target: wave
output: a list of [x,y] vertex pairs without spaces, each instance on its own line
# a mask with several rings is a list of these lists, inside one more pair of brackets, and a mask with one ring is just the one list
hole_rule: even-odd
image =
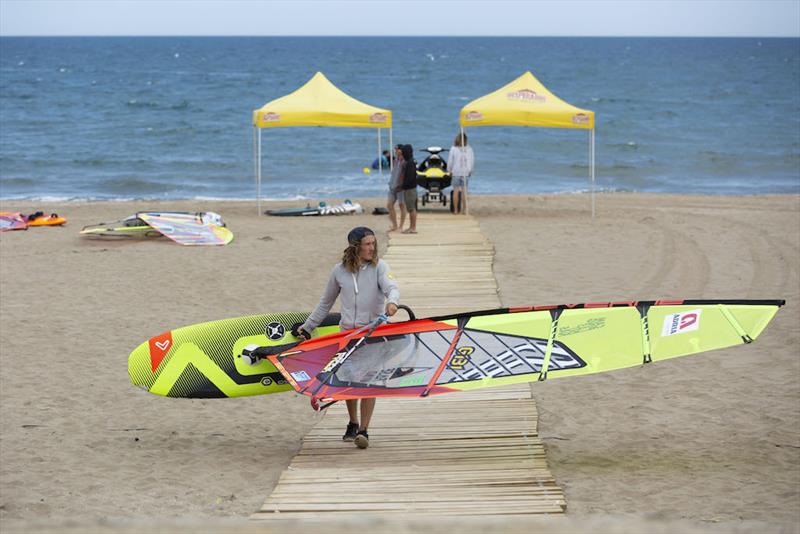
[[176,183],[168,183],[139,178],[127,177],[123,178],[105,179],[96,188],[104,193],[125,194],[146,194],[175,192],[181,188],[182,184],[176,181]]
[[626,150],[636,150],[640,147],[635,141],[629,141],[624,143],[615,143],[604,145],[607,147],[612,148],[616,148]]
[[134,99],[130,100],[126,102],[127,107],[136,108],[149,108],[156,109],[160,107],[159,103],[150,101],[145,102]]
[[41,184],[41,180],[30,178],[20,178],[0,178],[0,187],[38,186],[42,185]]
[[5,92],[3,95],[4,98],[20,100],[30,100],[34,99],[38,95],[27,93],[21,93]]
[[[156,110],[165,109],[179,111],[189,110],[192,106],[189,100],[183,99],[176,103],[172,104],[164,104],[156,101],[148,100],[130,99],[124,104],[128,107],[134,109],[149,109]],[[193,112],[200,112],[203,110],[194,108]]]

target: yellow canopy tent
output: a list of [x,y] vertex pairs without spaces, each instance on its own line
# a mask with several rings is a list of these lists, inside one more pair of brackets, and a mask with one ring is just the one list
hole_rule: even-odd
[[472,101],[460,110],[460,122],[462,133],[465,127],[502,125],[515,126],[586,129],[590,130],[590,178],[592,190],[592,218],[595,213],[594,185],[595,181],[594,136],[594,112],[578,108],[563,101],[548,90],[531,72],[527,71],[517,79],[495,91]]
[[321,72],[317,72],[306,84],[289,94],[269,102],[253,112],[255,169],[257,185],[258,210],[261,214],[260,198],[261,194],[261,129],[268,128],[306,126],[320,126],[366,128],[378,128],[378,158],[380,167],[381,145],[381,129],[389,128],[389,146],[392,147],[392,114],[390,110],[374,107],[357,100],[342,91],[326,78]]

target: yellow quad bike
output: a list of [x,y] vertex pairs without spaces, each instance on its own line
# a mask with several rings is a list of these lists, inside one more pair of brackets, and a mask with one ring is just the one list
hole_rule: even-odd
[[[417,167],[417,185],[427,190],[421,197],[421,201],[423,206],[430,203],[441,203],[442,207],[447,207],[447,198],[444,192],[445,189],[451,186],[452,179],[451,175],[448,171],[446,161],[439,155],[448,150],[436,146],[432,146],[425,149],[421,150],[429,154]],[[452,210],[452,192],[451,194],[451,212]]]

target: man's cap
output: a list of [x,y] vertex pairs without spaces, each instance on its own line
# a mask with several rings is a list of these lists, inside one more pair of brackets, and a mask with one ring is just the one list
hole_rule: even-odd
[[353,228],[348,234],[347,238],[349,244],[355,246],[359,245],[362,239],[367,236],[371,235],[375,235],[373,231],[369,228],[361,226]]

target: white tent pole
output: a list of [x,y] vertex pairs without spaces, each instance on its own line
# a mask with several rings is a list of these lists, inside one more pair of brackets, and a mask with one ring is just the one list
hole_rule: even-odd
[[257,154],[257,205],[258,215],[262,214],[261,213],[261,199],[260,201],[261,191],[262,167],[262,140],[261,129],[257,128],[258,145]]
[[595,217],[595,131],[593,127],[590,132],[590,169],[591,191],[592,215],[593,221]]
[[393,138],[393,131],[391,127],[390,126],[389,137],[389,142],[390,148],[389,146],[390,156],[389,160],[390,164],[390,173],[393,172],[393,163],[395,151],[394,149]]
[[[469,214],[468,209],[467,196],[468,198],[468,187],[469,177],[465,175],[464,179],[463,196],[464,212],[467,216]],[[466,151],[464,148],[464,139],[465,133],[463,125],[461,125],[460,129],[462,145],[461,155],[462,161],[462,168],[466,168]]]
[[[253,141],[254,175],[256,185],[257,192],[258,194],[259,172],[259,163],[258,156],[259,152],[258,145],[258,128],[254,123],[253,130]],[[259,208],[258,203],[259,201],[257,193],[257,210]]]
[[381,128],[377,128],[378,140],[378,154],[379,172],[382,177],[383,170],[381,156],[382,154],[382,149],[381,140],[382,142]]

